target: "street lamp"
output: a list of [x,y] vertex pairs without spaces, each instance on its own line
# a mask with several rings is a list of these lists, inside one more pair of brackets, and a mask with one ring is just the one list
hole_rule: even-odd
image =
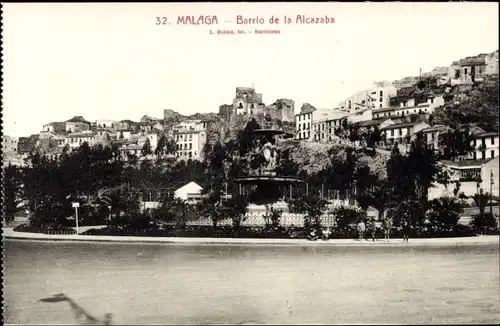
[[112,206],[110,205],[108,205],[108,211],[109,215],[108,219],[111,220],[111,212]]
[[78,215],[78,210],[79,204],[78,202],[73,202],[72,205],[73,208],[75,208],[75,213],[76,229],[76,233],[78,236],[79,232]]
[[490,179],[490,214],[493,218],[493,209],[492,211],[493,204],[492,202],[493,198],[492,194],[494,181],[493,179],[494,173],[493,175],[493,170],[491,170]]

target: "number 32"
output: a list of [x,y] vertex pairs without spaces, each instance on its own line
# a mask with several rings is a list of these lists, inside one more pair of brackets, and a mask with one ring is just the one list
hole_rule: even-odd
[[167,18],[165,17],[156,17],[156,25],[160,25],[161,24],[166,25],[167,23]]

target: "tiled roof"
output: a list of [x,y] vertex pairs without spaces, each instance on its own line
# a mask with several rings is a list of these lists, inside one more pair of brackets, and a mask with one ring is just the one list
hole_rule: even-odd
[[438,161],[441,163],[448,166],[460,168],[461,167],[479,167],[493,159],[482,159],[480,160],[466,160],[460,161],[444,160]]
[[68,138],[84,138],[93,137],[97,134],[95,132],[91,132],[89,133],[77,133],[69,134],[65,137]]
[[89,124],[91,123],[87,121],[81,116],[74,116],[74,117],[66,121],[67,122],[80,122]]
[[497,136],[499,136],[499,133],[495,132],[485,132],[483,133],[479,133],[474,135],[475,138],[492,137]]
[[414,123],[399,123],[401,124],[396,124],[390,125],[388,126],[383,128],[384,130],[391,129],[396,129],[401,128],[412,127],[416,124]]
[[383,108],[374,110],[373,113],[378,113],[389,112],[394,111],[398,108],[393,107],[389,107],[387,108]]
[[443,131],[447,131],[451,129],[450,127],[443,125],[437,125],[422,129],[421,132],[425,133],[426,132]]

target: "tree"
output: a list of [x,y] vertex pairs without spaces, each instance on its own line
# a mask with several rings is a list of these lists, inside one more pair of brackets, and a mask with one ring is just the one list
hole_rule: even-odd
[[486,192],[487,193],[483,192],[483,189],[481,188],[479,193],[474,194],[472,197],[477,206],[479,211],[479,215],[481,215],[481,216],[485,214],[486,205],[488,204],[490,196],[490,194]]
[[145,143],[144,144],[142,148],[141,153],[143,156],[147,156],[152,154],[151,144],[150,143],[149,138],[147,138]]
[[484,213],[486,214],[478,214],[474,216],[471,224],[474,229],[477,233],[485,233],[489,230],[493,230],[497,228],[497,219],[493,215],[489,213]]
[[167,139],[165,135],[162,135],[162,136],[159,140],[157,145],[155,149],[155,155],[160,156],[164,154],[167,143]]
[[366,139],[367,147],[376,148],[378,144],[382,141],[382,134],[378,127],[375,127],[374,130],[370,131],[367,136]]
[[248,199],[244,196],[236,195],[223,202],[226,217],[231,218],[233,224],[233,228],[236,230],[240,228],[241,224],[245,219],[245,215],[247,211]]
[[218,188],[216,188],[211,191],[202,200],[202,201],[197,204],[197,209],[201,216],[209,217],[212,221],[213,229],[216,230],[218,225],[218,222],[225,217],[225,210],[222,204],[222,191]]
[[499,81],[497,80],[491,84],[484,83],[479,85],[473,86],[472,90],[465,93],[460,94],[460,97],[453,101],[451,101],[443,106],[436,109],[431,116],[434,123],[447,125],[457,130],[461,125],[474,124],[487,131],[499,132],[499,99],[498,95],[499,89]]
[[473,148],[472,142],[474,138],[470,133],[468,128],[464,129],[460,128],[453,131],[448,132],[443,135],[442,142],[442,147],[444,148],[442,156],[443,159],[452,160],[459,157],[463,157],[467,155]]
[[307,228],[321,229],[321,220],[320,218],[324,211],[328,202],[326,200],[315,194],[309,194],[304,196],[298,196],[294,204],[296,209],[299,208],[306,214],[304,217],[304,226]]
[[431,225],[437,229],[443,231],[451,231],[457,224],[460,218],[460,214],[463,212],[463,208],[460,202],[458,202],[456,198],[452,197],[441,197],[436,199],[435,199],[430,202],[430,209],[427,213],[427,217]]
[[360,212],[354,209],[349,207],[345,207],[341,206],[334,209],[333,214],[335,217],[336,223],[336,227],[341,233],[348,234],[349,230],[351,224],[356,222],[361,216]]
[[272,207],[266,206],[266,212],[263,216],[266,224],[266,229],[270,228],[275,229],[279,228],[281,216],[283,212],[283,210],[279,209],[275,209]]
[[22,205],[22,173],[19,167],[10,164],[4,168],[3,181],[3,206],[4,222],[9,223],[13,221],[15,214],[23,209]]

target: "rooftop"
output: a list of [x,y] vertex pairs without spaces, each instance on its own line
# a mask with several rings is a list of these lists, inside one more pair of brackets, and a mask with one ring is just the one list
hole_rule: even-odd
[[87,121],[81,116],[74,116],[74,117],[66,121],[67,122],[80,122],[89,124],[91,123]]
[[66,138],[86,138],[95,136],[97,134],[94,132],[88,132],[84,133],[71,133],[66,136]]
[[451,129],[449,126],[443,125],[437,125],[422,129],[421,132],[425,133],[428,132],[443,131],[447,131]]
[[384,130],[391,129],[405,128],[410,127],[412,127],[416,124],[414,123],[400,123],[398,124],[389,125],[389,126],[383,128]]
[[441,163],[445,165],[450,167],[461,168],[472,168],[476,167],[479,168],[493,159],[482,159],[480,160],[466,160],[460,161],[444,160],[438,161]]

